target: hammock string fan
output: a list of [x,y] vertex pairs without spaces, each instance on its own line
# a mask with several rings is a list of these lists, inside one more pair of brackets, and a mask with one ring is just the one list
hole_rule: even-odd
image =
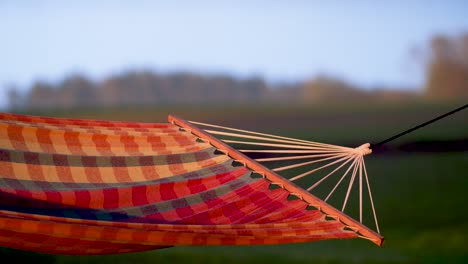
[[[294,243],[333,239],[365,238],[380,246],[384,241],[380,233],[364,160],[364,156],[371,153],[371,145],[365,144],[356,149],[183,120],[169,115],[169,123],[135,123],[41,117],[4,113],[0,113],[0,246],[45,253],[75,255],[108,254],[145,251],[180,245],[248,245]],[[355,181],[359,191],[359,222],[344,213]],[[309,193],[338,173],[339,179],[323,200]],[[368,195],[376,232],[363,224],[363,207],[364,194]],[[327,203],[339,186],[345,187],[346,193],[339,210]],[[304,189],[293,183],[302,179],[316,177],[315,182]],[[278,174],[303,168],[307,168],[288,179]],[[313,176],[328,170],[319,177]]]

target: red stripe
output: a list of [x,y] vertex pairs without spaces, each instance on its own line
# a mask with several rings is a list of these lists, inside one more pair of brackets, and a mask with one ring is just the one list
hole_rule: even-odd
[[116,189],[105,189],[101,192],[103,192],[104,199],[103,206],[104,209],[115,208],[119,207],[119,191]]
[[150,191],[149,192],[147,186],[143,185],[139,186],[138,186],[131,188],[131,194],[132,206],[138,206],[146,204],[150,203],[149,202],[147,194],[151,192]]
[[[61,203],[82,208],[87,208],[98,209],[105,208],[109,209],[130,207],[175,199],[198,193],[227,183],[241,176],[247,172],[246,168],[240,167],[240,168],[230,172],[212,175],[199,179],[188,179],[175,182],[150,184],[117,188],[105,187],[102,189],[80,190],[73,191],[71,190],[58,191],[52,190],[40,190],[26,191],[28,198],[31,194],[35,199],[48,201],[48,193],[59,193],[62,199]],[[15,191],[5,187],[0,187],[0,189],[8,192]],[[91,177],[101,177],[92,174],[86,173]],[[3,168],[4,167],[0,167],[0,172]],[[18,196],[22,197],[21,192]]]
[[46,192],[46,199],[49,203],[50,202],[58,204],[62,204],[62,195],[58,192]]
[[82,190],[74,192],[71,195],[67,193],[62,193],[62,194],[64,198],[64,204],[71,204],[71,202],[69,196],[71,196],[71,198],[75,200],[74,201],[73,205],[74,205],[80,208],[90,208],[91,198],[91,191],[85,190]]

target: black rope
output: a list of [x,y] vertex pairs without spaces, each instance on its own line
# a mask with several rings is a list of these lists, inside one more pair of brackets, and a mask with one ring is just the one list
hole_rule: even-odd
[[439,120],[455,113],[464,109],[468,107],[468,104],[465,104],[465,105],[451,111],[435,118],[419,125],[393,136],[380,142],[375,144],[371,144],[370,148],[373,149],[384,144],[388,142],[396,139],[402,136],[412,132],[423,127],[435,122]]

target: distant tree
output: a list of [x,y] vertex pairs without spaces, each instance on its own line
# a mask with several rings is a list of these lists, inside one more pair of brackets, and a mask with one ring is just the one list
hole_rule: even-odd
[[248,79],[243,82],[243,87],[245,87],[245,92],[247,96],[246,102],[251,102],[255,103],[260,102],[264,99],[267,93],[268,89],[267,85],[263,79],[264,78],[258,77],[253,77],[249,79]]
[[22,96],[17,87],[12,85],[13,86],[8,87],[7,95],[8,99],[8,105],[10,109],[15,110],[21,109],[23,105],[23,100]]
[[270,103],[275,102],[293,102],[295,103],[300,102],[303,96],[302,86],[297,83],[279,83],[267,88],[264,93],[263,100]]
[[95,86],[92,81],[91,81],[82,75],[75,74],[68,77],[61,83],[57,90],[57,106],[64,108],[73,108],[80,107],[95,106],[97,101],[96,98],[96,90]]
[[158,89],[158,83],[159,81],[157,75],[147,71],[137,72],[132,71],[110,77],[101,83],[98,93],[100,102],[105,106],[132,105],[151,105],[157,102],[159,94]]
[[444,100],[445,99],[468,98],[468,33],[465,33],[458,36],[452,37],[441,35],[433,37],[431,41],[430,52],[429,58],[426,70],[427,79],[426,84],[426,94],[428,98]]
[[46,82],[42,81],[35,82],[27,95],[26,104],[26,108],[39,108],[43,109],[52,108],[57,108],[57,98],[58,98],[56,89],[50,84]]
[[326,76],[320,76],[315,79],[307,81],[302,85],[302,100],[306,102],[316,102],[339,101],[350,101],[363,100],[366,94],[362,91],[343,81],[333,78]]

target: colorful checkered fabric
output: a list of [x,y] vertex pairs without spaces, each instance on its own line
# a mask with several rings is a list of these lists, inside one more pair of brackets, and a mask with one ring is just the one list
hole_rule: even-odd
[[327,239],[355,238],[359,235],[339,221],[329,218],[300,199],[290,200],[288,191],[282,188],[272,189],[268,180],[261,177],[253,177],[253,171],[243,166],[237,166],[229,156],[220,153],[209,143],[199,141],[196,136],[172,124],[152,124],[49,118],[0,113],[0,246],[53,254],[107,254],[150,250],[179,245],[243,245],[303,242]]

